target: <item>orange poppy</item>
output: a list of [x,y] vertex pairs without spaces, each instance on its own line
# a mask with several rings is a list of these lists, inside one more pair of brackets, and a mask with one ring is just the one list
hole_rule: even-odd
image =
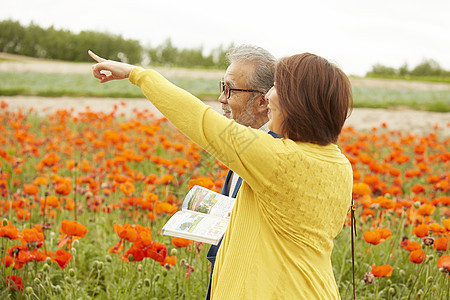
[[434,248],[437,250],[445,251],[448,250],[448,244],[449,238],[447,237],[442,237],[435,239],[434,244]]
[[365,183],[357,182],[353,184],[353,195],[360,196],[369,195],[371,192],[370,186]]
[[412,251],[418,250],[422,248],[421,244],[415,241],[404,240],[402,243],[406,242],[405,243],[405,244],[402,248],[411,252]]
[[33,195],[33,196],[38,194],[39,190],[38,186],[37,186],[33,184],[24,184],[23,187],[23,192],[28,195]]
[[425,204],[421,206],[420,206],[417,211],[417,214],[425,216],[429,216],[430,215],[435,211],[436,207],[430,204]]
[[374,245],[376,245],[380,243],[380,238],[381,240],[380,234],[377,232],[370,231],[366,231],[365,233],[364,231],[363,237],[365,241]]
[[390,277],[392,274],[393,270],[392,266],[388,265],[387,264],[376,267],[376,266],[377,265],[373,264],[371,269],[371,273],[376,277]]
[[443,269],[449,272],[450,268],[450,255],[446,254],[447,255],[443,255],[438,259],[437,264],[438,267]]
[[78,221],[62,220],[61,225],[60,232],[65,235],[72,236],[80,237],[81,238],[85,236],[87,232],[87,228],[83,225],[77,222]]
[[420,250],[415,250],[410,252],[410,261],[414,263],[418,264],[422,263],[425,258],[425,252],[423,250],[419,249]]
[[5,226],[0,226],[0,237],[6,237],[10,239],[11,240],[15,240],[19,238],[20,236],[20,231],[12,225],[9,224]]
[[429,232],[429,226],[426,224],[421,224],[414,228],[412,232],[418,237],[421,238],[427,236]]
[[166,185],[168,185],[170,183],[174,183],[175,181],[175,180],[174,176],[169,174],[166,174],[162,176],[160,180],[161,184]]
[[207,177],[200,177],[193,179],[189,180],[188,184],[188,188],[189,190],[192,189],[193,186],[198,185],[204,187],[208,189],[212,189],[214,186],[214,182],[211,178]]
[[37,247],[41,247],[43,244],[45,239],[44,234],[37,229],[35,228],[30,228],[32,229],[25,228],[22,232],[22,236],[21,240],[22,244],[28,244],[29,246],[32,245]]
[[173,237],[172,240],[172,244],[177,247],[186,247],[192,244],[193,241],[191,240],[177,237]]
[[123,239],[119,239],[121,240],[115,245],[109,248],[108,253],[113,254],[117,254],[122,252],[123,250]]
[[50,259],[53,261],[57,263],[61,269],[62,269],[66,268],[70,260],[72,259],[73,255],[69,252],[63,249],[58,249],[54,254],[55,257]]
[[166,256],[164,260],[164,262],[160,262],[161,265],[163,266],[167,264],[171,267],[173,267],[176,263],[178,260],[179,259],[175,256]]
[[127,223],[126,223],[122,226],[118,225],[120,224],[115,223],[113,226],[114,231],[118,234],[119,237],[133,243],[136,241],[138,234],[135,228],[133,228],[133,226]]

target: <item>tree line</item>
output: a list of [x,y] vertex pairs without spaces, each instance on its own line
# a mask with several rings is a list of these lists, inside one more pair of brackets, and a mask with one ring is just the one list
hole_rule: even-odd
[[155,47],[143,47],[139,41],[130,39],[125,39],[121,36],[108,33],[103,33],[92,31],[83,31],[76,33],[66,30],[58,30],[53,27],[43,28],[32,23],[27,26],[23,26],[19,22],[11,20],[0,21],[0,52],[22,55],[33,57],[51,59],[80,62],[91,62],[90,58],[86,53],[86,49],[92,49],[103,56],[111,59],[134,64],[140,64],[151,63],[157,65],[188,67],[223,68],[227,66],[225,55],[233,45],[226,47],[222,45],[212,50],[209,54],[205,54],[202,47],[187,49],[180,49],[174,46],[169,38],[161,44]]
[[376,64],[373,66],[371,71],[367,72],[366,76],[371,77],[375,76],[388,77],[446,77],[450,77],[450,71],[443,69],[439,64],[439,63],[432,59],[425,59],[415,67],[411,68],[405,62],[400,68],[395,68],[387,66],[380,64]]

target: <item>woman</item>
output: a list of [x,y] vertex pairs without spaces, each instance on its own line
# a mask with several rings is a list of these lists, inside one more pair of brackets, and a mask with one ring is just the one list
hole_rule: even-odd
[[[220,115],[192,95],[173,85],[156,72],[112,61],[107,61],[90,52],[91,56],[99,63],[93,66],[94,76],[104,82],[115,79],[129,78],[130,82],[140,87],[148,98],[178,129],[241,176],[244,181],[238,194],[227,231],[218,254],[212,280],[212,299],[340,299],[331,264],[331,255],[334,239],[341,230],[351,203],[352,177],[351,165],[335,144],[352,104],[351,86],[347,77],[341,70],[319,56],[306,53],[281,59],[277,64],[274,87],[266,94],[269,102],[270,129],[285,138],[275,139],[263,132],[242,126]],[[108,76],[102,71],[110,71]]]

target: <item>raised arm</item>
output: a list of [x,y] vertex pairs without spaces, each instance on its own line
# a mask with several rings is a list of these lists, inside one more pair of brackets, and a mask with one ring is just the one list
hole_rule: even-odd
[[[220,115],[207,105],[186,91],[175,86],[154,70],[147,70],[127,64],[106,60],[90,52],[90,56],[98,62],[93,68],[94,76],[102,82],[106,82],[111,80],[129,78],[130,82],[140,87],[144,94],[169,121],[188,137],[235,172],[256,189],[267,184],[271,174],[266,174],[267,170],[274,167],[269,165],[277,163],[275,159],[266,159],[273,156],[276,151],[273,143],[281,143],[281,140],[276,141],[269,135],[261,131],[240,125]],[[111,74],[105,74],[106,70]]]

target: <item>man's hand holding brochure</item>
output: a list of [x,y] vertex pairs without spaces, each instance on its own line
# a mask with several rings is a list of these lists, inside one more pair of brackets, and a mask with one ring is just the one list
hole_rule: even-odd
[[217,245],[224,234],[228,225],[231,212],[233,208],[236,199],[215,192],[203,187],[195,185],[189,192],[183,201],[182,210],[173,215],[161,230],[161,234],[173,236],[207,243]]

